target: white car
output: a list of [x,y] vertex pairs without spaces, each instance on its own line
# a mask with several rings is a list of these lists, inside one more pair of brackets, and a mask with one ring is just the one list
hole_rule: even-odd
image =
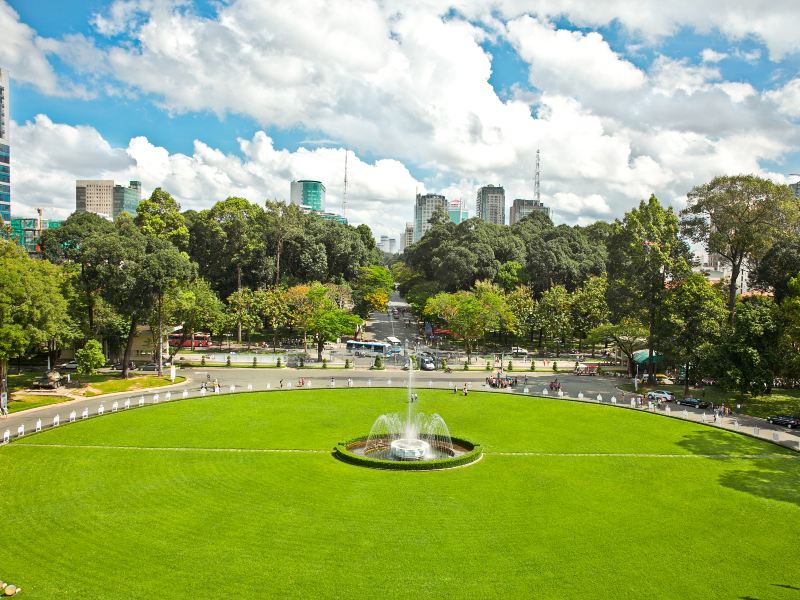
[[528,356],[528,352],[526,349],[518,347],[512,347],[511,352],[513,356],[518,357],[526,357]]
[[647,400],[662,400],[668,402],[674,401],[674,396],[671,392],[664,390],[655,390],[647,393]]

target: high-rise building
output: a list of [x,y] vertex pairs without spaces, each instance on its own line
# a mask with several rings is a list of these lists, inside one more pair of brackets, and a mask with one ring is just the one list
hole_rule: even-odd
[[137,181],[131,181],[127,188],[120,185],[115,185],[113,180],[76,180],[76,212],[91,212],[113,221],[124,212],[134,214],[141,198],[141,184]]
[[121,213],[126,212],[135,216],[138,205],[141,200],[141,183],[138,181],[130,181],[128,188],[121,185],[115,185],[113,191],[113,218],[116,219]]
[[381,235],[379,240],[377,244],[378,249],[383,252],[393,254],[396,250],[396,238],[389,238],[388,235]]
[[445,196],[436,194],[417,194],[415,206],[415,220],[413,238],[413,242],[419,241],[430,228],[429,220],[436,210],[440,210],[448,211],[448,205]]
[[394,238],[390,238],[388,241],[388,248],[386,251],[391,254],[395,253],[397,249],[397,240]]
[[484,221],[501,225],[505,225],[505,192],[502,186],[489,185],[479,188],[477,195],[477,217]]
[[8,71],[0,66],[0,219],[7,224],[11,219],[11,190],[10,149],[10,104]]
[[518,198],[514,200],[510,210],[509,224],[512,225],[518,222],[526,216],[534,212],[541,212],[548,216],[550,215],[550,209],[547,207],[540,201],[533,199],[522,199]]
[[448,206],[448,214],[451,222],[455,224],[459,224],[468,218],[468,214],[466,210],[465,203],[459,199],[449,201]]
[[326,188],[320,181],[308,180],[297,180],[291,182],[290,195],[290,199],[291,203],[308,208],[309,210],[317,212],[324,212],[325,206]]
[[414,224],[411,222],[406,222],[404,230],[400,240],[401,242],[401,250],[404,250],[409,247],[414,243]]

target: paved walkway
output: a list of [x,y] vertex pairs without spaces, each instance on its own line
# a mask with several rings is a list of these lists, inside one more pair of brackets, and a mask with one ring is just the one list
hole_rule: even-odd
[[[203,369],[182,369],[181,375],[187,376],[187,380],[175,385],[155,389],[121,393],[89,398],[83,398],[15,413],[0,421],[0,444],[6,436],[11,440],[19,435],[113,412],[133,409],[141,406],[207,395],[200,392],[200,381],[218,379],[223,393],[233,392],[295,389],[300,378],[304,378],[308,389],[348,387],[348,378],[358,388],[383,387],[405,388],[408,384],[408,373],[399,371],[223,368]],[[649,411],[645,408],[631,408],[628,403],[614,405],[620,409],[653,412],[671,417],[699,422],[781,444],[796,450],[800,448],[800,431],[791,430],[768,424],[762,419],[746,416],[722,419],[713,424],[713,415],[692,408],[667,405],[663,410]],[[610,405],[613,397],[622,398],[622,393],[614,387],[619,381],[612,378],[559,375],[565,400]],[[500,394],[510,394],[512,389],[496,390],[485,387],[486,371],[455,371],[451,374],[440,372],[414,372],[414,389],[461,389],[466,382],[473,391],[482,390]],[[548,385],[554,375],[550,373],[528,373],[528,384],[524,385],[525,375],[519,375],[518,395],[541,396],[546,390],[548,397],[555,397],[549,392]]]

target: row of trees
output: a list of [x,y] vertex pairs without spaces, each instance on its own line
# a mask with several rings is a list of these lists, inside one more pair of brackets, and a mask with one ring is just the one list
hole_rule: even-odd
[[[75,213],[60,228],[46,231],[40,243],[45,261],[31,261],[9,243],[4,244],[9,262],[31,264],[63,280],[59,286],[49,286],[63,302],[64,312],[50,311],[64,332],[48,339],[52,350],[93,339],[101,340],[108,356],[121,358],[123,375],[127,377],[133,341],[139,325],[148,325],[154,334],[153,354],[161,372],[161,341],[172,326],[180,326],[185,340],[203,330],[219,335],[234,330],[240,343],[243,334],[270,333],[275,344],[280,333],[295,332],[314,340],[320,353],[325,341],[355,331],[369,310],[385,308],[393,285],[389,270],[374,263],[382,257],[367,226],[353,227],[303,214],[296,206],[267,202],[263,208],[240,198],[227,198],[206,211],[182,213],[176,201],[165,191],[157,188],[150,198],[141,202],[135,217],[123,214],[113,223],[91,213]],[[42,349],[41,336],[29,336],[4,353],[7,357],[25,355]],[[25,318],[17,322],[24,328]]]
[[[408,250],[393,270],[396,279],[418,312],[458,332],[470,352],[478,338],[508,335],[527,340],[551,340],[557,347],[569,339],[615,344],[629,359],[636,348],[649,350],[648,371],[652,382],[659,355],[680,364],[688,381],[705,375],[742,390],[768,390],[775,378],[800,379],[800,373],[793,366],[800,358],[793,350],[798,343],[793,317],[796,298],[793,278],[800,273],[800,210],[791,189],[753,176],[720,177],[689,192],[687,209],[678,214],[651,197],[613,223],[598,222],[587,227],[557,227],[539,212],[506,229],[472,220],[455,226],[437,214],[427,235]],[[701,245],[729,265],[730,278],[714,286],[702,274],[692,271],[696,263],[689,244]],[[745,267],[750,271],[750,285],[772,295],[741,298],[737,293]],[[778,347],[783,360],[770,362]]]

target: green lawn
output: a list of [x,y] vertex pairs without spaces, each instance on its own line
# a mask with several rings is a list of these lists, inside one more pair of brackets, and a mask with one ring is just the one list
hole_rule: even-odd
[[[29,598],[343,598],[408,596],[430,598],[798,598],[800,571],[800,456],[780,447],[701,425],[611,407],[474,392],[467,397],[437,390],[419,390],[418,410],[441,413],[453,433],[483,444],[486,456],[471,466],[448,471],[420,473],[372,470],[338,462],[328,452],[337,441],[365,433],[380,412],[404,410],[402,390],[315,390],[243,394],[174,402],[95,418],[22,439],[0,449],[0,505],[5,543],[0,548],[0,578],[19,584]],[[263,452],[270,449],[305,452]]]
[[72,399],[66,396],[56,395],[22,394],[18,393],[13,395],[11,402],[9,402],[9,412],[13,413],[37,407],[49,405],[66,401]]
[[130,377],[129,379],[121,379],[118,375],[111,377],[107,375],[99,374],[90,378],[85,376],[80,378],[80,382],[87,382],[93,389],[98,391],[87,390],[83,395],[90,397],[104,394],[139,390],[154,388],[180,383],[186,378],[178,375],[173,383],[168,377],[158,377],[158,375],[143,375]]
[[[724,403],[728,406],[733,407],[740,403],[742,413],[759,417],[765,417],[776,414],[800,415],[800,390],[774,389],[772,393],[768,395],[753,396],[746,394],[727,392],[713,386],[708,386],[703,389],[690,389],[690,395],[705,399],[716,404]],[[638,386],[641,394],[653,389],[663,389],[672,391],[678,397],[684,397],[684,387],[680,385],[658,385],[652,386]],[[633,384],[622,384],[617,386],[627,391],[633,391]]]

